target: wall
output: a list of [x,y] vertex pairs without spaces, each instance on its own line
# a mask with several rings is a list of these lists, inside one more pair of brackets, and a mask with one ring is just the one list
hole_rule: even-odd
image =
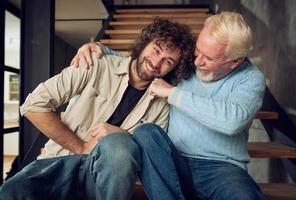
[[55,38],[55,47],[54,66],[54,73],[56,74],[60,72],[61,70],[70,65],[72,59],[76,53],[77,50],[69,44],[59,37],[57,35]]

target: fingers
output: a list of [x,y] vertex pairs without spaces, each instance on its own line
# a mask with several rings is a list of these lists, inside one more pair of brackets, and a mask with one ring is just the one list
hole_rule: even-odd
[[78,54],[78,58],[79,62],[80,63],[85,66],[86,66],[87,69],[89,69],[89,66],[84,55],[82,54]]
[[104,54],[102,51],[101,47],[100,47],[96,46],[98,47],[92,48],[92,52],[95,52],[97,58],[101,58]]
[[90,131],[90,133],[93,139],[97,141],[97,142],[101,140],[105,135],[106,137],[106,132],[101,130],[99,126],[98,128],[94,129],[95,130]]
[[99,42],[95,43],[88,43],[79,48],[77,53],[71,62],[71,65],[77,68],[78,66],[79,68],[79,61],[83,65],[88,69],[91,67],[89,66],[93,66],[94,63],[92,58],[91,55],[92,52],[95,52],[96,55],[99,59],[103,54],[103,53]]
[[96,125],[89,130],[92,137],[94,137],[98,134],[100,133],[100,129],[101,125],[99,124]]
[[78,57],[76,54],[72,60],[70,65],[76,68],[78,67]]
[[96,141],[100,141],[106,134],[106,130],[105,132],[102,126],[104,125],[100,123],[100,124],[97,125],[93,127],[90,131],[91,136],[94,138],[95,138]]
[[151,84],[148,90],[149,94],[154,97],[155,95],[156,97],[155,91],[154,93],[155,89],[155,86]]
[[94,137],[95,138],[97,142],[101,141],[104,136],[106,136],[106,134],[99,134]]
[[160,83],[164,82],[164,80],[160,78],[155,78],[152,83],[156,84],[160,84]]
[[157,96],[153,91],[149,91],[149,94],[154,97]]
[[102,52],[101,43],[99,42],[95,42],[97,43],[93,43],[95,44],[91,46],[91,51],[96,53],[96,57],[99,58],[101,58],[104,54],[103,50]]
[[91,138],[89,141],[84,143],[83,151],[82,154],[89,154],[94,148],[98,142],[95,138]]
[[91,52],[89,51],[85,51],[84,53],[83,51],[83,56],[84,56],[86,60],[88,65],[87,68],[90,66],[93,66],[93,62],[91,56]]

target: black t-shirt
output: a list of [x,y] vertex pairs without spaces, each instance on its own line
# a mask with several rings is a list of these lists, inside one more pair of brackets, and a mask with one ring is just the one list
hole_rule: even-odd
[[146,92],[146,88],[145,90],[139,90],[135,88],[129,83],[127,88],[122,97],[121,101],[114,112],[108,120],[107,123],[117,126],[120,126],[126,117],[132,110],[144,94]]

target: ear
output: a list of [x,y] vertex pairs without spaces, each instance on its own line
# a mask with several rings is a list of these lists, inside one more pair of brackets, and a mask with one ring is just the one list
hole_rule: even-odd
[[236,59],[232,61],[231,60],[231,64],[230,68],[233,70],[234,69],[238,66],[240,65],[238,64],[241,64],[245,58],[246,57],[241,57]]

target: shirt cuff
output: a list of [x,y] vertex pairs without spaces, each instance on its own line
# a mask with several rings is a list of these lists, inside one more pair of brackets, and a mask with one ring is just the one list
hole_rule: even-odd
[[172,87],[174,88],[170,91],[168,98],[168,103],[172,105],[174,105],[178,107],[179,107],[181,103],[181,99],[184,94],[184,91],[176,87]]

